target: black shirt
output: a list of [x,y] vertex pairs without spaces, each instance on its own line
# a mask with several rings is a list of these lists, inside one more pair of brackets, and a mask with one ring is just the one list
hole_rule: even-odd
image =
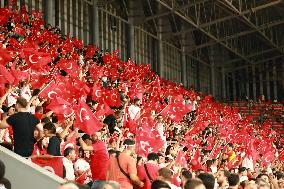
[[61,156],[60,149],[60,140],[57,136],[53,136],[49,139],[49,143],[47,149],[47,153],[54,156]]
[[32,154],[34,146],[35,141],[34,136],[34,131],[36,126],[39,122],[39,120],[32,114],[28,112],[19,112],[14,114],[7,119],[7,123],[11,126],[12,126],[14,138],[14,152],[24,157],[28,157]]

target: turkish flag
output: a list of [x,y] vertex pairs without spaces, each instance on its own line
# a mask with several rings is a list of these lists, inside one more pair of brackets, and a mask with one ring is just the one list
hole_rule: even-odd
[[15,79],[13,75],[1,64],[0,65],[0,72],[1,76],[0,76],[3,80],[4,81],[5,81],[11,84],[13,83]]
[[45,108],[48,109],[49,109],[53,111],[56,115],[63,115],[65,119],[66,118],[69,117],[74,113],[74,110],[70,107],[72,107],[70,103],[66,101],[63,98],[57,97],[56,98],[52,100],[50,104]]
[[59,176],[59,177],[63,177],[63,163],[62,158],[64,157],[54,157],[50,156],[46,157],[38,156],[39,157],[34,157],[31,159],[33,163],[37,164],[38,165],[55,174]]
[[91,110],[86,103],[82,100],[80,100],[78,105],[78,109],[76,112],[76,122],[78,126],[78,128],[82,130],[86,133],[90,135],[99,130],[102,128],[102,124],[101,123],[95,115],[94,116]]
[[59,96],[57,91],[55,90],[57,87],[57,85],[55,81],[53,80],[48,84],[47,84],[41,92],[40,91],[39,97],[44,98],[49,97],[47,98],[54,99]]
[[38,52],[28,53],[30,52],[25,52],[25,57],[26,61],[31,67],[35,68],[39,68],[45,66],[52,61],[51,56],[51,55],[47,53]]
[[15,79],[14,84],[18,84],[19,81],[28,79],[29,75],[30,74],[26,71],[22,71],[18,69],[16,69],[16,63],[17,63],[15,60],[11,66],[11,73],[14,77]]
[[78,75],[78,73],[80,68],[77,63],[73,60],[67,59],[61,59],[57,65],[59,68],[63,70],[69,74],[74,77],[77,77]]
[[102,88],[98,85],[97,84],[93,86],[92,91],[92,99],[96,101],[101,101],[102,99],[103,93]]
[[262,164],[264,167],[268,167],[271,163],[273,163],[275,159],[275,156],[274,153],[275,155],[274,151],[271,151],[263,155],[262,160]]
[[167,105],[161,112],[162,115],[164,116],[168,116],[173,120],[176,122],[180,122],[183,118],[184,116],[187,112],[185,110],[185,106],[182,104],[169,104],[171,105]]
[[114,90],[106,90],[104,94],[104,101],[111,107],[117,107],[121,106],[120,94],[119,93],[117,89],[112,89]]
[[147,157],[148,153],[153,152],[157,152],[164,146],[164,142],[161,138],[160,135],[156,129],[144,128],[140,127],[137,132],[136,139],[136,152],[138,155],[142,155],[146,157]]
[[15,33],[19,35],[24,36],[26,32],[26,31],[20,24],[16,24],[13,30],[14,32]]
[[105,103],[101,104],[100,103],[99,108],[98,106],[96,113],[95,111],[95,116],[98,117],[103,116],[103,115],[107,116],[111,114],[114,114],[114,111]]

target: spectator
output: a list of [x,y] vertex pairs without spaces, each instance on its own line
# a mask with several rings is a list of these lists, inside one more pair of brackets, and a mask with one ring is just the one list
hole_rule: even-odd
[[151,189],[171,189],[171,188],[168,183],[161,180],[157,180],[153,181],[153,182],[151,186]]
[[171,188],[172,189],[177,189],[180,188],[175,185],[173,183],[172,185],[173,173],[170,169],[166,168],[161,168],[160,170],[159,168],[157,180],[161,180],[167,183]]
[[259,174],[257,177],[257,179],[261,179],[267,183],[269,183],[269,176],[267,174],[263,173]]
[[282,174],[283,175],[279,175],[278,179],[277,177],[278,183],[278,185],[279,189],[284,189],[284,175]]
[[202,181],[198,179],[188,179],[185,183],[183,189],[205,189],[205,187]]
[[270,189],[270,184],[267,182],[265,182],[267,181],[261,178],[257,178],[256,183],[258,187],[258,189]]
[[187,180],[192,179],[192,173],[189,171],[185,169],[186,170],[182,170],[181,173],[180,180],[181,178],[181,187],[183,188],[185,183],[186,183]]
[[28,157],[32,154],[34,146],[35,141],[34,136],[34,131],[39,121],[35,116],[30,113],[26,112],[27,101],[23,98],[18,98],[16,103],[16,107],[17,113],[13,114],[12,116],[8,117],[1,122],[0,125],[0,129],[7,128],[10,126],[12,127],[14,136],[14,152],[24,157]]
[[230,174],[229,178],[228,176],[229,189],[238,189],[238,188],[240,184],[240,180],[239,175],[235,174]]
[[60,145],[61,141],[59,137],[59,136],[56,135],[56,128],[53,123],[50,122],[45,124],[44,123],[43,130],[45,137],[48,137],[49,139],[47,150],[47,154],[55,156],[60,156],[61,154],[60,149]]
[[135,98],[133,104],[129,106],[128,111],[131,119],[134,120],[134,119],[139,117],[140,116],[140,112],[141,108],[140,109],[141,101],[139,98]]
[[6,170],[4,162],[0,160],[0,179],[2,179],[5,175],[5,170]]
[[92,136],[92,145],[87,145],[82,138],[79,138],[79,142],[81,146],[84,151],[92,151],[91,160],[90,165],[92,173],[92,178],[94,181],[97,180],[106,180],[106,174],[109,162],[109,157],[106,145],[101,139],[101,132],[95,132]]
[[226,170],[220,170],[217,174],[217,180],[218,188],[220,189],[224,189],[228,188],[229,185],[228,180],[229,175],[230,177],[230,172]]
[[136,163],[134,158],[132,157],[135,152],[135,141],[130,139],[126,139],[123,144],[124,144],[125,148],[123,152],[121,153],[114,154],[110,157],[110,161],[108,171],[108,175],[107,180],[111,180],[116,181],[120,183],[121,188],[126,189],[132,189],[133,187],[133,183],[139,187],[143,187],[144,183],[141,181],[137,175]]
[[206,189],[214,189],[215,183],[215,179],[213,175],[208,173],[202,173],[197,176],[197,177],[202,180],[203,184],[205,185]]
[[247,169],[244,167],[240,167],[238,173],[239,173],[240,181],[241,182],[248,180],[247,173]]
[[11,188],[11,183],[8,179],[4,178],[3,178],[1,179],[0,180],[0,189],[11,189],[12,187]]
[[64,150],[64,156],[63,160],[64,170],[65,175],[64,173],[64,179],[66,179],[68,181],[75,181],[75,174],[73,162],[75,159],[76,158],[75,149],[71,147],[69,147]]
[[4,177],[5,175],[5,166],[4,162],[0,160],[0,189],[11,189],[11,184],[9,180]]
[[147,162],[137,167],[137,174],[140,180],[141,180],[145,181],[143,189],[150,189],[151,187],[151,183],[156,179],[158,175],[158,171],[160,168],[158,165],[158,161],[159,157],[158,154],[154,153],[149,153],[147,157]]
[[81,184],[87,184],[91,185],[91,180],[92,176],[91,172],[90,165],[85,159],[85,152],[81,147],[79,150],[79,157],[74,164],[74,168],[76,177],[76,182],[77,182]]

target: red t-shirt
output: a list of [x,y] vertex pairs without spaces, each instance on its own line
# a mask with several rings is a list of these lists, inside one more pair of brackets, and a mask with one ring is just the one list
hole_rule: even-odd
[[95,180],[106,180],[106,174],[109,162],[109,156],[106,145],[103,141],[99,140],[98,140],[92,145],[93,147],[93,152],[91,156],[91,160],[90,164],[92,175],[92,179]]
[[[108,170],[109,172],[107,180],[111,180],[119,182],[120,186],[121,189],[133,189],[133,186],[131,182],[121,171],[118,165],[118,163],[115,154],[110,157],[110,161]],[[123,152],[119,155],[119,160],[121,168],[129,175],[132,174],[137,174],[136,161],[132,157],[127,154]]]
[[[137,167],[137,174],[140,180],[142,180],[144,182],[144,186],[143,189],[151,189],[151,182],[146,172],[144,165],[141,165]],[[150,176],[153,180],[157,180],[156,179],[158,175],[158,171],[160,168],[159,166],[152,163],[146,163],[146,165],[148,172]]]

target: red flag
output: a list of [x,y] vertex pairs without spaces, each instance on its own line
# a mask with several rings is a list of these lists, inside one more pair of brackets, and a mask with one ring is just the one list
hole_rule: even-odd
[[75,111],[71,108],[71,104],[63,99],[59,97],[56,97],[56,98],[52,100],[52,102],[45,108],[48,109],[49,109],[53,111],[56,115],[63,115],[64,117],[65,118],[70,117],[74,112]]
[[6,49],[0,48],[0,62],[2,65],[6,65],[7,63],[13,59],[11,53]]
[[95,116],[98,117],[103,116],[103,115],[107,116],[111,114],[114,114],[114,111],[105,103],[101,104],[100,103],[99,108],[98,106],[96,113],[95,111]]
[[69,74],[74,77],[77,77],[78,75],[78,73],[80,68],[77,63],[73,60],[61,59],[58,64],[57,64],[59,68],[65,71]]
[[269,152],[263,155],[262,160],[262,164],[264,167],[268,167],[271,163],[273,163],[275,159],[275,155],[273,154],[276,154],[272,151]]
[[94,85],[92,89],[92,99],[96,101],[101,101],[102,100],[103,92],[101,87],[97,85]]
[[102,124],[101,123],[95,115],[93,115],[92,111],[84,101],[80,100],[78,106],[78,111],[76,111],[76,122],[79,128],[80,129],[84,131],[86,133],[90,135],[91,135],[102,128]]
[[15,33],[19,35],[24,36],[26,31],[20,24],[16,24],[13,30],[14,32]]
[[161,114],[164,116],[168,116],[173,120],[177,122],[179,122],[183,119],[184,115],[188,112],[185,112],[185,106],[182,104],[173,104],[171,105],[172,104],[168,105],[161,111]]
[[106,90],[104,95],[104,99],[107,104],[111,107],[117,107],[121,106],[120,94],[119,94],[118,90],[114,89],[115,90]]
[[48,84],[45,87],[40,93],[39,95],[41,98],[45,98],[47,97],[51,99],[56,99],[54,98],[58,97],[58,93],[55,89],[57,88],[57,85],[55,81],[54,80],[52,81]]
[[191,162],[191,166],[192,170],[204,169],[203,168],[203,167],[200,161],[200,151],[201,150],[197,149],[196,150],[193,157],[192,156]]
[[158,152],[164,145],[164,143],[159,134],[157,130],[148,128],[144,128],[140,127],[137,133],[136,138],[136,153],[140,155],[142,155],[146,157],[148,153],[153,152]]
[[39,68],[45,66],[52,61],[51,56],[51,55],[47,53],[37,52],[29,53],[31,52],[26,52],[25,55],[26,62],[32,67],[35,68]]
[[63,177],[63,164],[62,157],[42,157],[38,156],[40,157],[34,157],[32,158],[32,162],[38,165],[55,174],[61,177]]
[[180,164],[183,168],[187,168],[188,167],[186,157],[185,159],[186,155],[185,152],[181,149],[178,154],[175,160],[175,161],[179,166]]
[[7,80],[5,81],[11,84],[13,83],[15,79],[13,75],[1,64],[0,65],[0,71],[1,77],[5,80]]
[[14,83],[15,85],[18,84],[19,81],[27,79],[29,77],[29,73],[26,71],[22,71],[18,69],[16,69],[16,63],[17,63],[15,60],[11,66],[11,73],[14,77],[15,79]]
[[227,168],[230,170],[234,168],[240,167],[239,166],[241,162],[241,158],[240,155],[237,155],[236,157],[227,163]]

